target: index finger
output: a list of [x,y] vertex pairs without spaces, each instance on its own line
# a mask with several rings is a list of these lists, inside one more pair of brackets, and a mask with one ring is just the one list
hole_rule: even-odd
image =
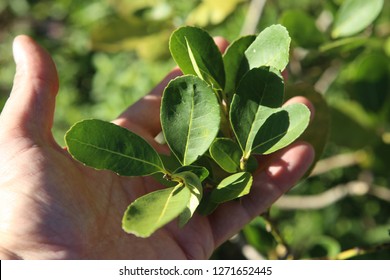
[[[113,122],[129,129],[141,135],[149,140],[154,138],[157,134],[161,132],[160,114],[161,96],[169,81],[183,74],[180,69],[176,67],[148,94],[126,110],[115,120]],[[223,37],[216,37],[214,40],[221,52],[224,52],[229,44]]]

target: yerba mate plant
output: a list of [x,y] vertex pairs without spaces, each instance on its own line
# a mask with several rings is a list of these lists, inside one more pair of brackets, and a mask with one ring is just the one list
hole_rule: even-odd
[[267,28],[257,36],[248,36],[240,38],[231,44],[224,55],[221,54],[212,37],[204,30],[194,27],[181,27],[172,33],[169,45],[171,53],[184,75],[171,80],[163,92],[160,114],[161,118],[162,134],[171,151],[171,156],[159,155],[149,143],[129,130],[108,122],[92,119],[78,122],[66,133],[65,140],[70,154],[76,159],[93,168],[110,170],[122,176],[151,176],[167,187],[142,196],[129,205],[123,216],[122,226],[125,231],[140,237],[147,237],[169,222],[178,217],[179,225],[184,226],[196,211],[204,215],[210,214],[219,204],[242,197],[250,192],[253,180],[252,173],[257,168],[257,161],[253,156],[269,154],[289,145],[301,135],[309,124],[310,112],[304,104],[293,104],[282,107],[284,96],[284,83],[281,73],[288,63],[290,38],[286,29],[280,25],[274,25]]

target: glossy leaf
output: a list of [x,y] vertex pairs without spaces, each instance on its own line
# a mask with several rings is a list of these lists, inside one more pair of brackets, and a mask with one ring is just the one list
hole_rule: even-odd
[[282,108],[270,115],[260,128],[254,141],[253,149],[253,153],[260,154],[269,154],[285,147],[292,143],[294,141],[304,132],[308,125],[310,120],[310,111],[305,105],[298,103],[296,104],[292,104]]
[[199,205],[202,198],[203,192],[201,181],[199,177],[193,173],[188,171],[182,171],[184,172],[173,174],[172,176],[173,180],[177,180],[183,183],[185,187],[189,189],[191,193],[189,202],[184,210],[179,217],[179,226],[182,227],[186,224],[193,215],[195,211]]
[[336,16],[332,32],[332,37],[335,38],[344,37],[353,35],[362,31],[372,23],[377,17],[381,11],[384,4],[384,0],[348,0],[344,1],[336,15]]
[[[257,38],[253,34],[248,36],[242,37],[230,44],[225,53],[223,58],[225,69],[226,78],[225,91],[228,96],[230,101],[233,93],[242,77],[249,68],[248,62],[244,52],[253,42]],[[240,69],[246,69],[246,71],[240,71]]]
[[242,152],[238,144],[233,141],[232,139],[228,138],[217,138],[210,147],[210,155],[221,168],[230,173],[234,173],[240,171],[240,160],[242,156]]
[[220,108],[216,97],[213,91],[209,85],[196,76],[189,75],[177,78],[169,83],[163,94],[161,109],[161,123],[165,138],[170,148],[183,165],[189,165],[205,152],[206,152],[216,136],[219,129],[220,119]]
[[221,54],[212,37],[205,31],[199,28],[186,26],[188,27],[182,27],[173,32],[170,39],[169,46],[172,56],[184,74],[190,74],[197,75],[217,89],[222,89],[225,84],[225,79],[224,66]]
[[240,146],[246,157],[248,156],[252,148],[253,142],[260,128],[269,116],[273,113],[275,108],[279,108],[282,104],[283,100],[284,85],[283,80],[280,76],[271,71],[270,68],[264,67],[251,69],[242,79],[233,98],[230,111],[230,118],[233,130]]
[[164,172],[164,167],[160,157],[150,144],[146,142],[143,138],[124,128],[109,122],[91,119],[76,123],[65,135],[65,141],[69,152],[74,158],[87,165],[93,168],[111,170],[120,175],[127,176],[140,176],[149,175],[158,172]]
[[210,200],[216,203],[221,203],[229,201],[243,196],[249,193],[252,185],[253,180],[252,175],[248,172],[241,172],[232,175],[226,178],[221,182],[219,184],[216,189],[213,190],[210,196]]
[[250,69],[262,66],[269,66],[274,68],[280,71],[284,69],[288,63],[289,59],[289,50],[291,39],[286,28],[281,25],[273,25],[263,30],[256,39],[248,48],[245,52],[245,55],[249,64]]
[[191,198],[191,193],[190,189],[180,184],[179,186],[160,190],[152,192],[135,200],[127,209],[122,220],[122,227],[127,233],[131,233],[139,237],[148,237],[160,228],[180,215],[186,208]]

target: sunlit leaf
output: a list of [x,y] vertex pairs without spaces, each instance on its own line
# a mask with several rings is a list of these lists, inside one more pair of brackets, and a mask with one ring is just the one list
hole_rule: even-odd
[[82,121],[77,123],[66,133],[65,138],[69,153],[76,159],[93,168],[111,170],[123,176],[140,176],[149,175],[158,172],[164,172],[164,167],[160,157],[154,149],[143,138],[124,128],[109,122],[91,119]]
[[222,22],[231,14],[235,11],[237,7],[240,3],[244,2],[244,0],[203,0],[190,14],[187,19],[187,23],[191,25],[202,26],[200,27],[205,27],[209,25],[214,25],[218,24]]
[[216,97],[210,86],[200,78],[190,75],[177,78],[169,83],[163,94],[161,109],[161,122],[166,141],[173,152],[183,165],[189,165],[194,162],[197,158],[207,151],[212,142],[215,138],[219,129],[220,119],[220,108]]
[[148,21],[136,18],[137,17],[127,17],[126,19],[115,17],[110,17],[96,23],[92,28],[91,35],[91,40],[92,48],[96,50],[102,50],[106,52],[135,51],[141,56],[147,59],[155,59],[163,57],[167,57],[169,53],[166,47],[168,43],[170,35],[172,31],[172,24],[168,21]]
[[247,157],[252,149],[253,142],[260,128],[266,120],[274,111],[274,109],[282,106],[284,87],[283,79],[266,67],[261,68],[255,68],[249,71],[242,79],[233,98],[230,111],[230,118],[233,130],[237,138],[239,144],[246,157]]
[[304,132],[308,125],[310,120],[310,111],[306,106],[300,103],[292,104],[284,107],[270,115],[260,128],[255,138],[252,150],[257,154],[270,154],[289,145],[294,141]]
[[139,11],[152,8],[153,7],[159,5],[161,1],[159,0],[130,0],[132,1],[124,0],[108,0],[108,1],[117,12],[124,17],[128,17],[133,15]]
[[176,169],[173,173],[175,174],[179,174],[185,172],[190,172],[194,174],[198,177],[201,182],[205,180],[209,175],[209,173],[208,169],[202,166],[188,165],[186,166],[182,166]]
[[229,201],[243,196],[249,193],[253,180],[252,175],[248,172],[241,172],[232,175],[228,177],[218,184],[217,188],[213,190],[210,196],[210,200],[216,203],[221,203]]
[[179,219],[179,226],[181,227],[185,225],[193,215],[195,211],[199,205],[202,198],[203,192],[201,181],[199,177],[193,173],[189,171],[184,171],[182,172],[173,174],[172,176],[173,180],[178,180],[182,182],[186,188],[190,190],[191,194],[190,199],[184,211],[180,214]]
[[262,66],[270,66],[280,71],[284,69],[288,63],[289,59],[289,50],[291,39],[286,28],[281,25],[273,25],[263,30],[245,52],[245,55],[249,64],[250,69]]
[[221,168],[230,173],[234,173],[240,171],[240,160],[242,156],[242,152],[238,144],[229,138],[217,138],[210,147],[210,155]]
[[170,39],[169,46],[172,56],[184,74],[190,74],[197,75],[217,89],[222,89],[225,84],[225,76],[222,56],[212,37],[205,31],[199,28],[187,26],[188,27],[182,27],[173,32]]
[[148,237],[160,228],[180,215],[186,208],[191,198],[191,190],[184,186],[180,185],[177,187],[168,188],[152,192],[135,200],[126,210],[122,220],[122,227],[127,233],[131,233],[139,237]]
[[377,17],[381,11],[385,0],[345,0],[336,15],[335,21],[333,26],[332,35],[333,38],[344,37],[353,35],[363,30],[371,24]]

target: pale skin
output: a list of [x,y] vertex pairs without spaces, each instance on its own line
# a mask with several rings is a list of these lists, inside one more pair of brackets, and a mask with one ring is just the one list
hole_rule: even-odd
[[[314,155],[312,147],[305,142],[298,142],[270,156],[261,158],[260,168],[256,171],[254,184],[251,193],[240,200],[224,204],[208,217],[196,215],[183,229],[179,229],[175,221],[158,231],[149,238],[143,239],[125,233],[121,228],[122,216],[129,203],[138,197],[160,186],[150,178],[131,178],[121,177],[108,171],[98,171],[84,166],[72,158],[65,149],[57,144],[51,132],[55,107],[55,99],[59,86],[56,67],[48,53],[27,36],[18,36],[13,43],[14,56],[17,66],[13,89],[0,116],[0,259],[208,259],[213,251],[252,219],[265,211],[300,179],[311,165]],[[180,73],[174,69],[151,93],[121,114],[114,122],[141,135],[161,153],[168,153],[167,147],[154,143],[154,138],[161,130],[159,119],[159,109],[162,90],[168,81]],[[301,102],[313,110],[309,102],[301,96],[287,102]],[[216,41],[222,51],[227,47],[227,42],[218,37]]]

